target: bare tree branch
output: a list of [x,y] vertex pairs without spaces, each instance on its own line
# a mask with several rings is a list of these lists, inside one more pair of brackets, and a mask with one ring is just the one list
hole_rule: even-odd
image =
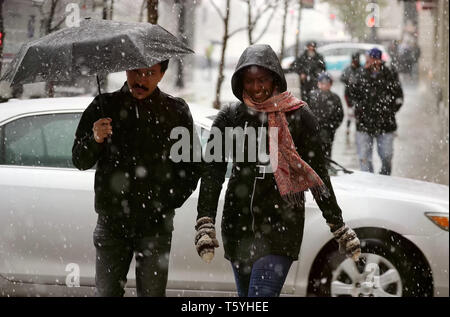
[[301,23],[302,5],[302,1],[300,0],[298,0],[298,8],[297,25],[297,29],[295,45],[295,57],[297,57],[299,56],[300,48],[300,27]]
[[254,25],[256,25],[258,21],[265,13],[271,9],[275,10],[278,5],[278,0],[275,3],[271,2],[266,2],[266,6],[260,11],[261,10],[257,10],[254,21]]
[[[275,12],[278,5],[279,0],[266,0],[263,6],[256,7],[256,13],[254,16],[252,13],[252,0],[241,0],[246,2],[248,8],[247,11],[247,25],[249,45],[251,45],[256,42],[259,41],[267,30],[270,24]],[[255,40],[253,34],[256,28],[256,25],[265,14],[271,10],[273,10],[264,28],[260,33]],[[238,32],[233,32],[234,34]]]
[[102,19],[107,20],[108,18],[108,2],[107,0],[103,0],[102,15]]
[[228,33],[229,22],[230,12],[230,1],[232,0],[226,0],[226,14],[223,20],[224,26],[224,31],[222,43],[222,48],[220,61],[219,66],[219,71],[217,83],[216,88],[216,97],[214,102],[213,103],[213,107],[217,109],[220,109],[221,105],[220,98],[221,87],[224,79],[224,73],[223,75],[225,64],[225,54],[227,46],[228,38],[229,38]]
[[288,12],[289,4],[290,0],[284,0],[284,8],[282,29],[281,44],[279,59],[280,61],[283,59],[284,55],[285,42],[286,26],[286,21]]
[[248,27],[246,26],[244,27],[242,27],[237,29],[232,32],[231,31],[228,35],[228,39],[229,38],[236,34],[237,33],[241,32],[242,31],[247,30]]
[[252,35],[253,33],[252,15],[251,10],[251,2],[250,0],[246,0],[247,8],[247,17],[248,29],[248,33],[247,31],[248,37],[249,45],[252,45],[253,43]]
[[52,28],[49,29],[50,33],[55,31],[59,29],[59,28],[63,23],[68,15],[69,14],[65,14],[61,20]]
[[112,20],[113,20],[114,6],[114,0],[111,0],[109,11],[109,19]]
[[256,38],[254,41],[254,42],[258,42],[263,36],[266,32],[271,23],[271,22],[276,11],[276,7],[275,7],[272,12],[265,26],[258,36]]
[[52,0],[51,2],[50,9],[50,13],[48,14],[48,18],[46,22],[45,30],[45,34],[48,34],[52,32],[52,28],[51,27],[53,20],[56,8],[57,5],[59,0]]
[[210,0],[210,2],[213,7],[217,12],[222,20],[225,20],[225,18],[222,13],[220,9],[215,3],[213,0]]
[[[225,23],[225,21],[229,15],[228,13],[229,9],[229,3],[226,9],[227,13],[227,16],[223,16],[223,15],[220,9],[215,3],[213,0],[210,0],[211,5],[212,5],[217,12],[224,23]],[[246,26],[247,27],[242,27],[237,29],[232,32],[226,32],[226,39],[228,39],[237,33],[241,32],[242,31],[247,30],[248,27]],[[245,1],[247,0],[243,0]]]

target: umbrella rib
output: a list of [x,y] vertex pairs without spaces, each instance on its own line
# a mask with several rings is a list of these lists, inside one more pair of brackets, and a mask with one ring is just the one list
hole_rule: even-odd
[[[32,42],[28,42],[23,48],[23,54],[20,54],[21,51],[19,51],[19,55],[17,60],[14,60],[14,61],[17,66],[16,67],[12,67],[14,66],[12,62],[10,65],[10,70],[12,74],[10,82],[13,85],[21,83],[26,83],[26,81],[24,82],[21,81],[16,83],[15,84],[14,80],[17,74],[20,69],[20,66],[25,57],[29,52]],[[7,75],[5,72],[5,76]]]

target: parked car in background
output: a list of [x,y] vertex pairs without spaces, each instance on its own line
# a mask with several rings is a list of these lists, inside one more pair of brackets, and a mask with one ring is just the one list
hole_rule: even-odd
[[[324,56],[327,71],[336,79],[337,79],[346,67],[350,65],[351,59],[351,55],[354,53],[360,53],[360,62],[363,66],[365,62],[365,52],[372,48],[377,46],[382,52],[382,60],[389,64],[391,59],[385,47],[379,44],[365,43],[341,42],[343,43],[334,43],[317,47],[317,51]],[[287,72],[291,71],[290,69],[295,59],[294,56],[288,56],[282,60],[282,68]]]
[[[75,130],[83,110],[92,100],[91,96],[32,100],[11,100],[0,105],[0,296],[94,296],[95,274],[95,249],[91,240],[96,220],[94,209],[94,169],[80,171],[74,168],[71,161],[71,151]],[[304,238],[298,261],[293,263],[282,291],[282,296],[449,296],[449,234],[448,230],[449,186],[396,177],[391,177],[356,171],[350,174],[339,171],[331,180],[346,223],[357,232],[362,244],[362,260],[358,265],[338,253],[337,246],[312,196],[307,191]],[[236,296],[235,282],[230,264],[223,257],[223,244],[221,240],[220,226],[225,189],[221,195],[216,222],[220,246],[213,261],[209,264],[204,263],[196,253],[194,242],[198,188],[183,206],[176,211],[167,289],[168,296]],[[217,110],[191,105],[191,112],[204,145]],[[135,273],[133,264],[128,274],[127,295],[135,295]]]

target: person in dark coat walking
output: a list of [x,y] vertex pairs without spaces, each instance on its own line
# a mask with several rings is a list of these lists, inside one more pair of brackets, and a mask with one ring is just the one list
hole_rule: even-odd
[[331,75],[325,72],[324,72],[319,75],[318,82],[318,88],[312,92],[310,106],[311,110],[316,117],[320,128],[320,135],[323,146],[325,157],[331,159],[333,142],[336,131],[343,121],[344,114],[342,104],[339,96],[331,91],[333,81]]
[[348,111],[347,113],[346,132],[348,136],[350,132],[350,127],[351,123],[354,118],[354,108],[349,93],[349,88],[350,84],[354,82],[357,74],[361,67],[360,60],[360,53],[352,53],[351,60],[351,64],[345,68],[340,78],[341,81],[344,85],[344,96]]
[[389,68],[381,59],[382,52],[378,48],[373,48],[366,53],[366,65],[358,71],[355,81],[349,85],[349,94],[355,107],[356,130],[356,140],[357,150],[360,162],[361,170],[374,173],[372,161],[372,153],[374,138],[377,142],[377,148],[382,164],[380,174],[391,175],[392,165],[394,133],[397,130],[396,115],[403,103],[403,92],[397,72]]
[[95,211],[99,214],[93,238],[96,251],[96,295],[101,296],[123,296],[127,273],[134,253],[136,261],[136,287],[138,296],[164,296],[167,282],[169,255],[172,237],[174,210],[182,205],[195,189],[200,175],[195,164],[186,162],[174,163],[169,157],[171,146],[177,141],[170,138],[171,129],[182,126],[190,131],[193,138],[198,136],[193,129],[193,122],[189,108],[183,99],[173,97],[161,91],[157,86],[164,75],[168,65],[168,60],[148,68],[127,70],[127,81],[121,89],[112,93],[106,93],[96,97],[83,113],[77,129],[72,151],[73,164],[80,170],[85,170],[95,167]]
[[[207,152],[218,136],[222,137],[221,144],[235,144],[236,150],[220,147],[221,158],[206,164],[203,171],[199,195],[195,242],[198,253],[207,261],[211,260],[214,250],[218,245],[215,233],[215,221],[219,197],[225,177],[228,154],[233,158],[233,166],[226,193],[221,225],[225,256],[232,264],[239,296],[279,296],[292,262],[298,259],[303,233],[305,211],[304,191],[311,190],[329,226],[340,246],[340,250],[357,260],[361,251],[359,241],[354,231],[345,225],[328,176],[320,139],[318,122],[307,105],[287,91],[287,84],[277,56],[269,45],[252,45],[242,53],[232,78],[232,89],[239,102],[224,107],[213,122],[210,139],[207,144]],[[230,131],[244,131],[242,139]],[[252,157],[253,149],[259,149],[257,157]],[[270,151],[267,160],[266,148]]]
[[312,90],[316,89],[318,81],[318,77],[321,72],[326,71],[326,67],[325,62],[323,56],[316,51],[317,42],[311,41],[307,43],[306,49],[303,54],[295,59],[292,65],[292,70],[298,74],[300,78],[300,86],[301,96],[302,100],[309,104],[310,100],[310,94]]

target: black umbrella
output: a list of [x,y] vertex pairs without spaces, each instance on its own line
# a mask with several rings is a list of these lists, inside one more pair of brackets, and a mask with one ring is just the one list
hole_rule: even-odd
[[81,22],[79,27],[65,28],[24,44],[9,66],[1,79],[6,81],[13,85],[44,81],[68,81],[81,75],[85,76],[94,75],[99,76],[111,72],[116,72],[131,69],[150,67],[170,58],[194,52],[169,32],[160,26],[148,23],[124,22],[105,20],[96,20],[86,19]]

